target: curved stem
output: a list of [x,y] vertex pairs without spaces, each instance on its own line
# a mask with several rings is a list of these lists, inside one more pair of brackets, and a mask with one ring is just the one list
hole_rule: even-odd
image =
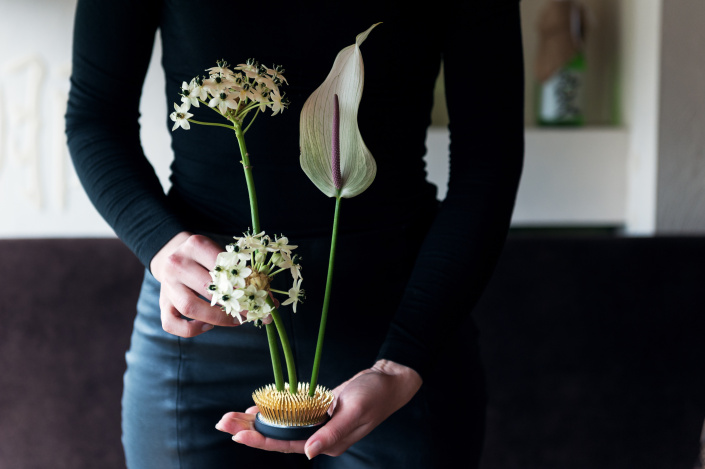
[[253,101],[242,110],[241,112],[248,112],[252,109],[257,108],[259,109],[262,105],[266,106],[273,103],[272,101],[262,102],[257,101]]
[[200,125],[211,126],[215,126],[224,127],[231,130],[235,129],[235,127],[224,124],[218,123],[214,123],[198,121],[192,119],[188,119],[188,122]]
[[[245,134],[250,127],[259,113],[259,108],[257,108],[257,110],[255,114],[251,119],[249,123],[245,129],[243,131]],[[243,115],[243,119],[244,121],[244,117]]]
[[212,110],[222,117],[228,118],[225,116],[215,107],[211,107],[208,102],[200,99],[198,100],[208,108]]
[[290,270],[287,268],[281,268],[275,271],[270,273],[269,276],[272,277],[286,270]]
[[310,385],[309,394],[312,398],[315,394],[320,366],[323,344],[330,300],[335,255],[339,220],[340,203],[342,199],[336,196],[336,201],[333,228],[331,239],[331,244],[325,294],[322,310],[317,343]]

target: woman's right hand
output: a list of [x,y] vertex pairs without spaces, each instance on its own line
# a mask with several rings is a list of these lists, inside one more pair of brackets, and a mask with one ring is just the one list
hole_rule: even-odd
[[181,232],[169,241],[153,258],[150,263],[150,269],[155,278],[161,283],[160,300],[161,317],[163,329],[167,332],[182,337],[194,337],[217,326],[239,326],[239,321],[223,312],[220,307],[211,305],[198,296],[210,299],[208,285],[212,282],[209,272],[215,265],[217,256],[223,249],[210,238],[185,232]]

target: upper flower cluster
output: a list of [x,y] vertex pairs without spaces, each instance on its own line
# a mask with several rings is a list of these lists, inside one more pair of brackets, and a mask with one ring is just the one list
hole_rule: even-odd
[[[274,303],[270,294],[277,293],[289,295],[282,305],[292,304],[294,312],[304,293],[301,287],[302,277],[298,256],[291,253],[297,246],[288,244],[288,238],[283,236],[272,239],[263,232],[257,234],[245,233],[243,237],[235,237],[236,242],[227,246],[225,251],[218,255],[215,268],[210,273],[213,282],[208,287],[212,295],[211,305],[219,304],[225,312],[243,322],[253,322],[259,326],[269,322]],[[290,271],[294,282],[288,293],[271,288],[271,281],[274,276],[286,270]]]
[[268,67],[261,65],[253,59],[248,59],[246,63],[231,68],[225,60],[217,61],[217,66],[207,69],[208,77],[195,77],[189,83],[183,82],[181,90],[181,105],[174,103],[175,111],[169,116],[174,123],[173,130],[179,127],[190,129],[189,119],[194,115],[188,112],[192,106],[197,107],[204,103],[232,122],[240,122],[248,112],[254,109],[263,112],[267,107],[273,111],[272,115],[282,112],[289,104],[288,98],[280,90],[280,86],[287,83],[282,66]]

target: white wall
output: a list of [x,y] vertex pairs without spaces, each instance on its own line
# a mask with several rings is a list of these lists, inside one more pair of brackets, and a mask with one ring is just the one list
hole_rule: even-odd
[[[72,26],[76,0],[0,0],[0,110],[0,237],[112,236],[112,231],[92,207],[79,183],[72,166],[65,144],[64,119],[69,84]],[[148,99],[143,105],[143,138],[145,147],[162,180],[166,182],[169,153],[168,131],[164,127],[162,114],[164,107],[163,87],[159,80],[158,70],[151,70],[152,76],[146,88]]]
[[630,130],[628,152],[628,167],[626,185],[626,226],[628,234],[637,235],[653,235],[656,229],[656,188],[658,157],[658,147],[660,63],[662,0],[622,0],[621,5],[624,19],[621,44],[623,61],[622,74],[622,105],[625,124]]

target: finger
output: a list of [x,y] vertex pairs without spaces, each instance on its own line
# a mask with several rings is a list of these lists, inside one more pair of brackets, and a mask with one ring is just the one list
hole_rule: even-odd
[[215,428],[221,431],[233,434],[233,435],[241,431],[254,430],[254,423],[255,417],[247,413],[231,412],[224,415],[216,425]]
[[324,453],[333,456],[337,456],[343,453],[353,443],[361,438],[371,430],[365,430],[364,426],[360,421],[359,416],[359,412],[353,411],[347,411],[342,403],[338,403],[336,410],[331,420],[315,433],[307,441],[304,449],[307,457],[311,459],[320,454]]
[[[230,412],[224,415],[216,425],[216,429],[225,432],[233,434],[233,440],[239,443],[252,447],[265,450],[287,453],[303,453],[305,440],[296,441],[282,440],[277,440],[266,437],[254,430],[255,415],[251,413]],[[252,406],[248,411],[257,408]]]
[[166,303],[161,306],[161,316],[162,326],[165,331],[173,335],[181,337],[194,337],[210,330],[215,326],[196,320],[188,321],[181,316],[178,310],[169,303]]
[[247,414],[256,414],[260,411],[259,410],[257,406],[253,406],[249,408],[246,411]]
[[183,245],[183,249],[186,254],[208,270],[212,269],[215,265],[218,254],[223,251],[222,247],[209,238],[201,235],[192,235]]
[[245,430],[239,432],[233,436],[233,440],[237,442],[251,447],[269,451],[273,451],[285,453],[304,453],[305,440],[294,441],[288,440],[278,440],[266,437],[254,430]]
[[[189,256],[193,254],[180,249],[167,258],[167,273],[162,280],[162,285],[171,285],[172,287],[179,284],[183,284],[201,296],[210,300],[211,296],[211,292],[208,288],[212,280],[209,273],[209,269],[204,266],[197,260]],[[216,265],[214,261],[210,268]]]
[[164,287],[167,297],[172,303],[175,308],[184,316],[188,318],[219,326],[235,326],[240,324],[239,320],[227,314],[219,307],[213,306],[208,302],[199,297],[190,289],[182,284],[169,284]]

